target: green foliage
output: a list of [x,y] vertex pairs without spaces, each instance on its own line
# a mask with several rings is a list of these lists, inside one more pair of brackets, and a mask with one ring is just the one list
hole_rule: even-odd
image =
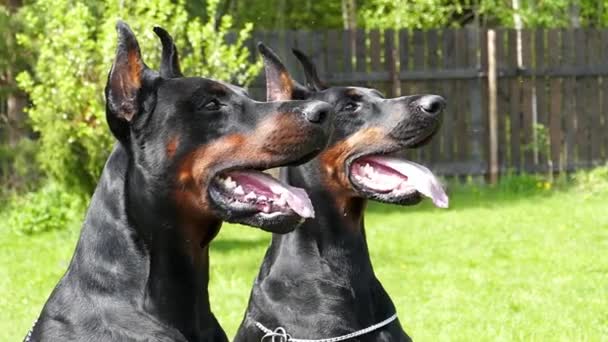
[[579,171],[575,173],[574,178],[576,185],[577,190],[586,196],[590,196],[603,193],[608,193],[608,163],[606,165],[589,170]]
[[11,13],[4,5],[0,4],[0,93],[10,91],[14,91],[14,86],[12,78],[16,73],[26,68],[31,61],[28,53],[17,44],[16,36],[16,32],[22,29],[22,19],[20,13]]
[[20,140],[16,146],[0,145],[0,182],[4,185],[0,190],[0,197],[7,196],[1,192],[15,190],[20,191],[31,190],[35,188],[38,184],[40,172],[35,161],[36,155],[38,151],[38,146],[36,142],[29,139],[25,138]]
[[363,2],[358,13],[358,20],[365,28],[414,28],[419,29],[450,26],[457,15],[462,13],[463,7],[459,2],[444,0],[409,0],[405,1],[383,0],[369,0]]
[[15,232],[19,234],[32,234],[56,230],[64,229],[82,217],[85,203],[84,196],[71,192],[61,185],[56,183],[48,183],[35,192],[31,192],[24,195],[14,197],[9,203],[8,226]]
[[254,1],[238,0],[223,0],[220,7],[224,7],[228,4],[226,12],[231,14],[237,24],[242,25],[248,22],[255,22],[256,29],[269,30],[277,30],[292,29],[305,30],[338,29],[343,28],[341,0],[328,1],[308,0],[295,1],[281,0],[258,0]]
[[[19,75],[19,84],[29,95],[33,105],[28,111],[34,130],[40,133],[40,151],[38,159],[43,170],[53,179],[74,189],[90,192],[97,180],[113,140],[106,125],[104,107],[103,88],[114,56],[116,40],[115,25],[119,18],[129,23],[139,39],[145,61],[152,67],[158,65],[160,45],[152,30],[154,25],[164,26],[174,37],[183,57],[183,69],[186,74],[210,77],[247,84],[256,76],[262,65],[247,63],[249,52],[243,45],[252,28],[250,24],[239,30],[235,44],[225,44],[229,30],[233,30],[232,19],[226,16],[220,18],[216,29],[215,18],[203,24],[198,18],[189,18],[183,1],[159,0],[147,2],[127,2],[116,0],[109,0],[89,2],[75,2],[67,0],[39,0],[24,9],[25,32],[18,37],[21,45],[30,51],[36,51],[36,61],[31,72],[25,72]],[[208,1],[207,11],[213,15],[216,11],[218,0]]]
[[529,174],[520,174],[508,173],[500,177],[497,188],[504,192],[523,195],[541,191],[551,190],[553,186],[551,182],[541,175]]
[[515,28],[514,15],[519,15],[524,28],[543,27],[547,28],[562,27],[570,27],[572,20],[572,6],[577,4],[579,8],[578,19],[582,27],[594,26],[599,27],[608,25],[608,0],[582,0],[575,2],[568,0],[539,1],[533,0],[519,0],[520,8],[515,11],[512,1],[496,0],[481,0],[473,2],[464,0],[459,1],[441,0],[361,0],[359,5],[358,18],[360,26],[368,28],[407,28],[424,29],[444,27],[457,27],[471,22],[477,18],[482,27],[495,26]]
[[[244,28],[237,33],[234,44],[226,44],[226,40],[231,36],[227,35],[234,26],[232,16],[225,15],[218,19],[212,14],[205,23],[198,20],[191,20],[187,22],[186,37],[190,53],[182,58],[181,63],[187,74],[200,75],[211,75],[215,78],[230,81],[239,84],[248,84],[259,73],[261,66],[260,62],[256,63],[250,63],[248,50],[244,47],[253,28],[253,24],[249,22],[244,23]],[[207,13],[215,14],[220,0],[207,0]]]

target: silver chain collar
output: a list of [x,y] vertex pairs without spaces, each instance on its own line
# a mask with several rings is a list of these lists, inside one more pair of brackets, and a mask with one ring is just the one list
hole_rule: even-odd
[[33,332],[33,330],[38,320],[37,318],[32,325],[32,326],[28,332],[24,340],[24,342],[30,342],[31,340],[31,336]]
[[260,323],[255,321],[255,325],[266,334],[262,337],[261,342],[335,342],[342,341],[363,335],[383,327],[397,319],[397,315],[396,313],[383,321],[361,330],[341,336],[325,339],[300,339],[291,337],[283,327],[277,327],[274,331],[269,329]]

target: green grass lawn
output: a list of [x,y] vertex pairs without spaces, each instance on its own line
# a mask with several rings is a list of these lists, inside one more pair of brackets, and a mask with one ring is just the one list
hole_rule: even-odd
[[[376,272],[395,302],[404,328],[416,341],[562,341],[608,341],[608,194],[585,196],[573,190],[526,194],[459,186],[451,195],[452,207],[448,210],[433,209],[428,203],[412,208],[372,205],[366,217],[368,239]],[[68,264],[78,235],[78,226],[70,231],[50,232],[32,236],[20,236],[0,226],[0,341],[16,341],[23,337],[40,310],[43,303]],[[211,299],[213,308],[229,335],[233,336],[242,317],[252,282],[270,237],[257,230],[225,224],[219,238],[212,243]]]

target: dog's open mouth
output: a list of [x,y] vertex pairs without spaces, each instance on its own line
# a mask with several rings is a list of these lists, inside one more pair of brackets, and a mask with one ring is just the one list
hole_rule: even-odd
[[361,191],[378,200],[394,203],[408,202],[408,199],[415,199],[421,195],[430,198],[436,207],[447,208],[449,204],[448,197],[439,181],[428,168],[413,162],[398,158],[382,155],[367,155],[356,159],[349,165],[350,181]]
[[297,216],[299,220],[314,217],[314,210],[311,202],[307,194],[303,189],[283,184],[268,174],[255,170],[234,170],[222,172],[213,178],[210,188],[210,195],[214,202],[230,213],[231,217],[257,216],[256,222],[279,219],[284,216]]

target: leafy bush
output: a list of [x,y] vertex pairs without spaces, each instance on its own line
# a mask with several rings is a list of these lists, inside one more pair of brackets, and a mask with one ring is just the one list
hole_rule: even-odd
[[23,8],[25,32],[18,36],[20,44],[29,51],[35,52],[36,60],[31,72],[21,73],[18,78],[19,85],[28,93],[33,105],[28,111],[34,130],[40,133],[40,151],[37,158],[41,167],[50,178],[76,191],[91,193],[98,178],[113,141],[105,122],[103,88],[114,56],[116,40],[115,25],[119,17],[128,22],[137,35],[146,62],[153,68],[157,65],[160,55],[160,45],[152,30],[154,25],[163,26],[174,35],[182,53],[184,73],[235,81],[245,84],[253,79],[262,66],[248,63],[249,51],[243,44],[250,34],[253,25],[248,24],[238,32],[235,43],[230,45],[226,42],[232,28],[232,18],[223,15],[216,23],[218,0],[208,0],[207,16],[211,19],[204,23],[199,18],[189,18],[183,1],[159,0],[144,2],[113,0],[77,2],[66,0],[39,0]]
[[575,173],[574,178],[575,183],[577,191],[581,192],[587,195],[591,195],[608,192],[608,163],[606,165],[589,170],[579,171]]
[[[0,181],[3,185],[0,191],[11,191],[16,190],[21,191],[33,189],[38,183],[40,173],[35,162],[35,157],[38,150],[38,146],[35,141],[25,138],[20,140],[16,146],[0,145]],[[7,195],[0,193],[0,197]]]
[[70,191],[58,183],[48,183],[35,192],[31,192],[17,197],[13,197],[9,204],[8,219],[8,227],[21,234],[31,234],[55,230],[63,229],[82,217],[86,201],[82,195]]
[[552,182],[541,175],[531,174],[516,174],[512,172],[508,172],[500,178],[496,187],[504,192],[510,193],[523,194],[541,191],[551,190],[553,186]]

